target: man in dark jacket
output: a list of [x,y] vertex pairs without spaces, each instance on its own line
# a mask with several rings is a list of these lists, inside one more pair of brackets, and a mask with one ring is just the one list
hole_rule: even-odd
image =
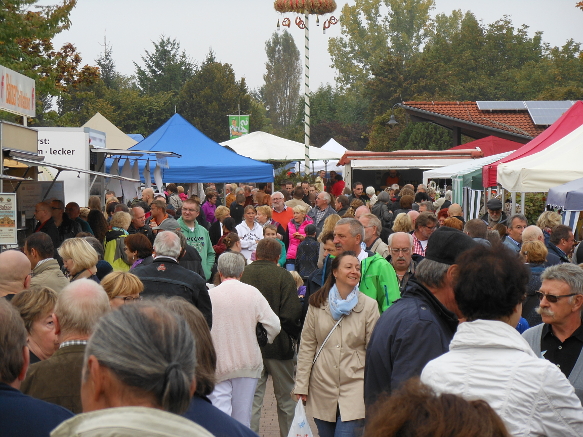
[[575,240],[571,227],[564,225],[557,225],[552,230],[549,242],[547,246],[549,253],[552,253],[559,257],[561,263],[569,263],[573,251],[575,246]]
[[53,219],[51,205],[46,202],[41,202],[35,205],[35,211],[34,215],[37,221],[39,222],[35,228],[34,232],[43,232],[50,236],[55,250],[54,252],[55,258],[59,259],[57,252],[57,248],[59,247],[61,242],[58,229]]
[[[489,226],[487,227],[491,229],[497,224],[502,224],[508,227],[508,218],[505,212],[502,211],[502,203],[500,199],[493,198],[486,203],[487,213],[480,218]],[[443,205],[442,209],[446,207]]]
[[62,422],[74,416],[71,412],[60,406],[56,405],[24,395],[19,390],[22,381],[26,375],[29,364],[27,342],[27,333],[24,323],[17,310],[6,300],[0,299],[0,348],[1,352],[0,357],[0,417],[2,428],[0,434],[13,437],[44,436],[48,437],[51,431]]
[[181,266],[177,261],[182,251],[179,237],[174,232],[165,231],[158,234],[155,240],[153,250],[153,262],[148,265],[138,267],[133,270],[134,274],[140,278],[144,285],[144,290],[140,295],[144,297],[153,296],[180,296],[190,302],[202,312],[210,328],[212,324],[212,306],[205,280],[200,275]]
[[456,315],[458,311],[453,292],[453,278],[455,270],[455,259],[462,252],[478,244],[467,235],[453,228],[443,227],[433,233],[429,240],[425,259],[418,264],[415,273],[415,279],[410,281],[406,290],[402,297],[383,313],[376,325],[367,348],[364,386],[366,406],[370,408],[381,394],[390,393],[411,377],[419,376],[424,366],[431,360],[441,355],[449,350],[449,344],[457,328],[458,320]]
[[65,212],[65,206],[63,202],[59,200],[53,200],[51,203],[52,215],[54,222],[58,229],[60,241],[59,245],[65,240],[70,238],[74,238],[77,234],[81,232],[81,226],[75,221],[70,219],[68,215]]
[[132,220],[130,225],[127,231],[129,235],[140,233],[144,235],[153,243],[155,237],[153,232],[149,225],[146,224],[146,214],[144,208],[140,206],[135,206],[130,209],[130,213]]
[[262,405],[268,375],[272,375],[275,395],[277,402],[278,419],[281,437],[286,437],[292,423],[296,404],[290,395],[294,385],[294,339],[299,337],[301,330],[300,322],[301,306],[297,293],[295,282],[290,273],[277,265],[281,252],[281,246],[274,238],[264,238],[258,242],[256,253],[257,260],[245,268],[241,281],[257,288],[268,301],[272,309],[280,319],[282,330],[272,343],[261,348],[263,356],[264,368],[256,389],[252,412],[251,429],[258,433]]

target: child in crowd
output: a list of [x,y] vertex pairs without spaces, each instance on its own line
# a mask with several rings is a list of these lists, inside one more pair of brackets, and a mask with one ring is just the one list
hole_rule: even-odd
[[298,296],[303,306],[306,291],[306,287],[303,280],[300,275],[297,271],[292,271],[290,272],[296,283],[296,284],[298,291]]
[[[286,251],[284,243],[279,239],[277,237],[277,226],[269,224],[263,227],[263,232],[264,238],[273,238],[277,240],[280,244],[282,246],[281,253],[278,263],[279,266],[284,267],[286,260]],[[251,260],[254,261],[256,260],[256,250],[251,255]]]

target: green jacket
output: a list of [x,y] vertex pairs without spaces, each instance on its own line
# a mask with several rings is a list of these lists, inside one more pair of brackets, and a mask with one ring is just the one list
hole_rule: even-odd
[[178,220],[181,230],[187,240],[188,244],[196,249],[202,258],[202,265],[206,280],[209,281],[211,277],[211,272],[215,259],[215,254],[207,229],[202,226],[195,221],[195,226],[193,231],[186,225],[181,216]]
[[398,299],[400,298],[399,284],[394,269],[391,264],[380,255],[376,253],[361,262],[361,280],[359,286],[360,291],[378,302],[379,310],[381,314]]

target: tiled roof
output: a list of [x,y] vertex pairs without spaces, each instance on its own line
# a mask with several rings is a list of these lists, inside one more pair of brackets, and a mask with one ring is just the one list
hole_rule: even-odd
[[535,137],[545,130],[546,126],[538,126],[534,124],[526,108],[523,110],[499,111],[479,110],[476,102],[421,102],[411,101],[402,103],[402,105],[443,116],[449,117],[495,129],[509,132],[513,134],[524,135],[531,137]]

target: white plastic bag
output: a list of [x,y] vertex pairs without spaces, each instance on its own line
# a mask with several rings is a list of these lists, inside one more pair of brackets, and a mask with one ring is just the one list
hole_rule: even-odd
[[297,402],[295,410],[293,422],[288,433],[288,437],[313,437],[305,412],[304,406],[301,400]]

